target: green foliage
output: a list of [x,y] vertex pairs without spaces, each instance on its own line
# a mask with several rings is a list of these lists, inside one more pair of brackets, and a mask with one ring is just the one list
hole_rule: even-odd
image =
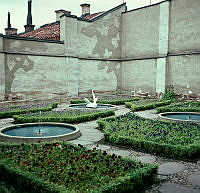
[[95,120],[99,118],[102,118],[114,115],[116,113],[112,110],[108,110],[106,111],[88,112],[81,114],[71,114],[71,115],[67,113],[66,114],[64,113],[58,114],[60,113],[53,113],[41,114],[41,116],[36,116],[35,114],[31,114],[15,115],[12,117],[14,118],[16,123],[25,123],[30,122],[28,123],[41,122],[53,122],[72,123],[78,123]]
[[157,111],[157,113],[170,112],[200,112],[200,102],[180,102],[182,103],[177,103],[170,105],[162,107],[160,107],[156,109]]
[[167,101],[155,102],[147,104],[142,105],[138,105],[128,102],[125,103],[126,107],[131,109],[132,112],[139,111],[147,110],[150,109],[154,109],[154,108],[166,105],[168,105],[173,101],[168,100]]
[[140,192],[147,186],[151,185],[157,172],[157,165],[145,164],[129,159],[123,159],[119,156],[115,155],[109,155],[105,152],[94,149],[90,150],[81,146],[74,146],[65,142],[52,142],[54,143],[30,144],[15,144],[15,145],[0,143],[0,173],[5,174],[0,176],[0,181],[4,181],[14,187],[17,192],[23,193],[27,192],[40,193],[62,193],[67,192],[74,193],[91,192],[95,193],[104,192]]
[[[140,99],[138,98],[132,98],[130,99],[119,99],[105,100],[98,100],[98,103],[103,104],[120,105],[124,105],[125,103],[126,102],[137,101]],[[80,99],[82,100],[70,100],[71,105],[72,104],[75,104],[84,103],[84,100]]]
[[52,104],[51,104],[45,107],[38,108],[22,109],[14,109],[13,111],[13,109],[6,111],[4,111],[0,112],[0,118],[8,118],[13,116],[14,115],[18,115],[26,113],[33,112],[31,113],[42,111],[48,111],[52,110],[52,109],[57,107],[58,103],[54,103]]
[[162,100],[166,101],[164,100],[172,100],[176,101],[176,94],[175,94],[173,86],[172,85],[170,86],[166,89],[164,95],[163,93]]
[[127,115],[115,118],[110,118],[98,121],[99,127],[104,132],[105,140],[114,143],[118,144],[131,146],[136,149],[150,153],[156,153],[160,155],[169,157],[173,158],[186,159],[196,159],[200,157],[199,150],[200,152],[200,125],[195,123],[178,123],[154,120],[145,119],[132,114]]

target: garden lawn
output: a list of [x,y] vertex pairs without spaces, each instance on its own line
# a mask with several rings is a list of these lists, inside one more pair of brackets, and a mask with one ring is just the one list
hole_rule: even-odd
[[177,123],[166,121],[162,121],[146,119],[140,117],[136,115],[130,113],[116,118],[108,118],[104,120],[98,120],[99,128],[103,130],[106,140],[110,142],[125,145],[131,146],[136,149],[150,153],[156,153],[162,155],[166,157],[190,159],[195,159],[200,157],[200,124],[192,123]]
[[109,155],[105,152],[94,149],[90,150],[81,146],[74,146],[64,142],[52,142],[54,143],[34,144],[29,144],[13,145],[0,143],[0,172],[7,175],[0,175],[0,183],[4,182],[6,187],[10,184],[18,192],[22,193],[31,189],[31,192],[38,192],[36,193],[45,192],[45,193],[52,192],[68,192],[72,193],[101,192],[139,192],[152,183],[157,172],[157,165],[145,164],[129,159],[123,159],[119,156],[115,155]]

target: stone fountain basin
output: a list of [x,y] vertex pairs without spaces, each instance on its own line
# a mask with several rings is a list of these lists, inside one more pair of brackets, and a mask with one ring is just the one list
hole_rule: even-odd
[[92,110],[116,110],[117,108],[117,106],[109,104],[98,104],[97,102],[97,108],[94,108],[86,107],[86,103],[81,103],[79,104],[72,104],[68,106],[69,108],[79,110],[83,109]]
[[[9,126],[4,127],[0,129],[0,140],[6,142],[14,142],[18,143],[23,142],[27,143],[36,142],[43,142],[56,140],[60,140],[67,141],[75,139],[81,136],[81,135],[80,131],[78,127],[73,125],[62,123],[44,122],[40,122],[42,123],[30,123],[20,124]],[[14,129],[18,129],[26,127],[31,127],[34,126],[38,126],[38,128],[42,129],[42,126],[50,126],[51,128],[58,127],[62,127],[65,129],[71,129],[71,131],[60,135],[56,135],[46,136],[37,135],[33,137],[16,136],[4,134],[4,132],[6,132]],[[43,133],[45,133],[45,131],[40,132]]]
[[177,121],[178,123],[178,121],[187,122],[196,122],[200,123],[200,113],[194,112],[164,112],[166,113],[161,113],[158,115],[160,119],[165,120]]

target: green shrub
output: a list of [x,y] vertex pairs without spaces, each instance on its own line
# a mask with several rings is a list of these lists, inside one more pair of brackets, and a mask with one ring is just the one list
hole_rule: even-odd
[[[133,98],[129,99],[119,99],[105,100],[101,100],[103,99],[98,100],[98,103],[103,104],[119,105],[124,105],[126,101],[127,102],[133,101],[137,101],[140,99],[138,98]],[[70,100],[71,105],[72,104],[75,104],[84,103],[84,100],[80,99],[82,100],[77,100],[78,99],[74,100]],[[92,98],[91,101],[93,100]]]
[[165,91],[165,92],[162,97],[162,101],[163,99],[164,101],[167,100],[171,100],[176,101],[177,97],[176,99],[176,95],[174,91],[174,87],[171,85],[172,86],[168,86],[168,87]]
[[[112,193],[117,192],[141,192],[146,187],[152,184],[155,178],[157,171],[157,165],[141,163],[135,160],[128,159],[124,159],[116,155],[109,155],[105,152],[94,149],[90,150],[84,147],[72,145],[65,142],[55,142],[51,143],[29,144],[20,144],[16,145],[6,144],[0,144],[0,160],[0,172],[5,175],[0,175],[0,181],[6,182],[15,188],[16,192],[24,193],[26,192],[57,193],[57,192],[61,193],[68,192],[72,193],[93,192],[93,193],[106,192]],[[6,158],[8,160],[2,160]]]
[[58,103],[54,103],[49,105],[48,106],[39,108],[27,109],[19,109],[7,111],[4,111],[0,112],[0,118],[8,118],[13,116],[14,115],[18,115],[26,113],[33,112],[31,113],[42,111],[48,111],[52,110],[52,109],[57,107]]
[[126,107],[130,108],[132,112],[139,111],[147,110],[152,109],[153,109],[160,106],[168,105],[172,102],[169,100],[166,101],[156,102],[142,105],[138,105],[128,102],[125,103]]
[[107,111],[91,112],[86,114],[82,114],[70,116],[60,115],[62,116],[57,116],[53,114],[51,114],[43,116],[44,115],[38,116],[26,114],[22,115],[14,115],[13,118],[14,118],[16,123],[25,123],[30,122],[28,123],[41,122],[54,122],[71,123],[78,123],[90,121],[95,120],[99,118],[102,118],[114,115],[116,113],[112,110],[105,110]]
[[106,141],[117,144],[130,146],[137,150],[144,151],[150,153],[155,153],[166,157],[184,159],[198,159],[200,156],[199,152],[200,150],[200,134],[199,132],[200,128],[200,124],[190,123],[178,123],[154,120],[145,119],[140,117],[133,114],[130,114],[115,118],[114,117],[102,120],[98,120],[99,129],[103,130]]

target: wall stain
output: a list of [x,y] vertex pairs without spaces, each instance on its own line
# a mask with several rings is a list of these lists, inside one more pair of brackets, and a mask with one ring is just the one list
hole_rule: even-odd
[[[20,69],[23,69],[25,73],[33,69],[35,61],[34,63],[34,61],[30,59],[28,55],[6,55],[5,58],[5,94],[9,94],[13,91],[11,91],[13,82],[16,76],[16,72]],[[13,50],[19,50],[17,49],[24,50],[34,51],[36,47],[34,45],[33,47],[30,41],[29,43],[25,42],[16,41],[11,43],[9,43],[11,44],[6,46],[12,47]],[[37,47],[37,50],[42,51],[46,50],[49,48],[45,45],[47,44],[39,44],[41,45]],[[13,45],[17,46],[13,48]]]

